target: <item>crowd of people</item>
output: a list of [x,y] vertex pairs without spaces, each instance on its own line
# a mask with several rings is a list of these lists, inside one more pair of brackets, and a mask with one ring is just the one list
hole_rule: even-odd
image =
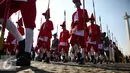
[[[17,65],[23,66],[27,66],[30,65],[30,61],[32,60],[43,61],[49,63],[52,61],[58,62],[61,61],[65,62],[65,63],[70,61],[79,63],[80,64],[84,64],[88,62],[91,62],[95,64],[99,62],[102,63],[109,63],[122,62],[123,55],[114,41],[110,39],[106,33],[107,32],[102,32],[99,25],[95,23],[95,19],[96,20],[92,12],[90,18],[86,9],[82,9],[80,8],[82,4],[80,0],[72,0],[72,1],[75,5],[77,9],[73,14],[72,17],[72,22],[70,26],[71,27],[70,31],[66,29],[66,21],[62,21],[64,22],[60,25],[62,27],[62,31],[60,33],[60,37],[58,38],[56,33],[52,35],[52,31],[54,30],[53,23],[50,19],[50,8],[48,8],[46,12],[41,15],[44,15],[46,20],[42,25],[39,31],[38,37],[37,40],[37,45],[33,47],[33,29],[35,28],[35,24],[36,8],[35,1],[37,0],[24,0],[18,1],[20,0],[14,1],[12,0],[11,3],[10,16],[14,13],[19,10],[21,10],[22,18],[18,20],[17,25],[18,23],[18,28],[13,24],[11,20],[7,21],[6,27],[9,31],[7,38],[4,41],[4,46],[1,52],[1,53],[5,54],[14,55],[16,54],[17,61]],[[2,10],[3,11],[0,15],[0,22],[4,21],[3,20],[5,2],[7,1],[3,1],[3,2],[0,6],[0,10]],[[88,22],[92,23],[90,24],[92,25],[87,25]],[[25,29],[23,26],[23,23],[21,22],[24,22]],[[25,39],[21,36],[25,35]],[[51,41],[53,35],[54,39]],[[24,33],[24,29],[26,34],[26,36]]]

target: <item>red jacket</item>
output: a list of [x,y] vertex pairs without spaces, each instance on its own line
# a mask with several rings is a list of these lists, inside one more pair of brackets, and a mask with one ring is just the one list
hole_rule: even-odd
[[[88,26],[89,34],[89,38],[90,36],[91,41],[97,41],[98,42],[100,40],[101,36],[100,26],[99,26],[96,24],[90,24],[92,25]],[[90,34],[90,32],[91,32],[91,33]]]
[[[78,28],[76,29],[80,30],[84,30],[84,24],[84,23],[88,22],[89,18],[88,15],[87,10],[81,9],[79,7],[79,10],[78,8],[76,12],[73,13],[72,18],[71,29],[73,29],[75,25],[74,22],[75,24],[74,19],[74,17],[76,13],[78,10],[78,21],[77,26]],[[86,25],[85,25],[86,28],[88,26]],[[84,15],[83,16],[83,14],[84,14]]]
[[53,29],[53,25],[52,21],[48,20],[45,20],[47,21],[43,23],[40,29],[39,36],[37,37],[44,37],[45,36],[49,38],[52,38],[52,31],[54,28]]
[[64,42],[68,43],[68,40],[70,37],[69,31],[65,29],[66,30],[63,30],[60,34],[60,42]]

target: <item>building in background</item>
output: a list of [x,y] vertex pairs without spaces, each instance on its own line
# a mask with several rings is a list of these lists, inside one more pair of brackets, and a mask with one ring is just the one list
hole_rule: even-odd
[[130,56],[130,26],[129,21],[130,15],[126,14],[128,13],[126,11],[124,18],[124,19],[126,23],[126,33],[128,38],[128,42],[129,54]]

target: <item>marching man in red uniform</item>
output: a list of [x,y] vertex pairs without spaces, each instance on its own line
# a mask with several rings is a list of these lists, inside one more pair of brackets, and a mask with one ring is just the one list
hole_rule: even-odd
[[18,29],[21,35],[24,36],[25,35],[24,30],[22,19],[21,17],[16,23],[18,24]]
[[[96,24],[94,24],[95,19],[93,15],[94,14],[91,14],[90,21],[91,21],[91,25],[89,27],[88,25],[89,34],[87,44],[88,42],[87,51],[89,57],[90,55],[90,53],[89,53],[91,50],[92,47],[95,53],[94,56],[92,56],[94,60],[93,61],[95,64],[96,62],[96,61],[98,58],[98,51],[99,53],[98,46],[98,42],[100,41],[101,37],[101,35],[100,26],[99,26]],[[95,55],[95,59],[94,57]]]
[[[22,18],[21,18],[16,22],[18,26],[17,28],[21,35],[24,36],[25,35],[24,30]],[[17,49],[16,49],[19,53],[19,48],[20,50],[19,45],[20,44],[17,44]],[[23,48],[22,50],[24,51]]]
[[[59,51],[61,55],[64,54],[63,57],[63,61],[66,62],[68,61],[68,53],[69,47],[68,49],[69,44],[68,46],[68,40],[70,37],[69,31],[66,29],[66,25],[64,20],[63,24],[59,25],[61,26],[63,30],[60,34],[59,45]],[[62,54],[62,52],[63,52],[63,53]]]
[[43,50],[45,50],[47,54],[47,56],[44,61],[45,62],[49,63],[50,55],[50,44],[52,36],[52,31],[54,28],[53,27],[53,23],[50,19],[49,21],[50,15],[50,9],[48,9],[45,14],[44,12],[43,15],[44,15],[46,20],[42,25],[40,29],[39,35],[38,38],[38,43],[35,49],[37,51],[40,47],[41,53],[40,55],[42,58],[43,54]]
[[76,6],[77,9],[75,13],[74,11],[74,14],[72,16],[71,31],[71,36],[70,43],[72,47],[76,44],[77,44],[76,41],[77,43],[78,41],[78,46],[81,47],[81,54],[82,54],[80,58],[80,63],[78,64],[84,64],[84,56],[85,42],[85,37],[86,37],[84,33],[87,29],[86,21],[87,23],[89,19],[88,15],[87,10],[83,9],[80,8],[81,4],[80,0],[73,0],[73,2]]
[[[17,41],[11,33],[8,33],[7,39],[5,43],[4,44],[4,49],[5,47],[9,54],[10,51],[11,54],[15,54],[16,53],[17,45],[18,47]],[[24,34],[24,28],[21,26],[23,26],[22,19],[23,18],[19,19],[16,23],[18,24],[18,28],[17,28],[21,35],[23,36]]]
[[[17,41],[11,33],[8,33],[7,39],[5,44],[9,46],[7,48],[9,49],[7,50],[11,52],[14,53],[12,52],[16,53],[16,47],[18,46]],[[24,34],[24,28],[21,26],[23,26],[22,19],[21,17],[16,23],[18,24],[18,27],[17,28],[21,35],[23,36]]]
[[[12,4],[8,7],[10,7],[9,16],[7,22],[6,27],[9,31],[15,38],[19,43],[20,48],[19,57],[18,56],[16,64],[20,66],[29,66],[30,64],[31,59],[30,57],[31,53],[29,52],[31,52],[33,37],[33,29],[35,28],[35,24],[36,10],[36,0],[12,0],[10,1],[11,3]],[[12,14],[18,11],[19,10],[20,10],[23,18],[23,20],[25,27],[26,32],[25,39],[24,39],[16,27],[9,18]],[[0,11],[1,9],[0,16],[0,22],[2,22],[4,17],[6,2],[7,1],[9,0],[3,0],[5,1],[0,0],[1,1],[3,2],[0,5]]]

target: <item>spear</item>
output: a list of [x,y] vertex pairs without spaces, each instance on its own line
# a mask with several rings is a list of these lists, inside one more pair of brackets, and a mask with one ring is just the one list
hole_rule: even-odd
[[9,17],[9,13],[11,2],[11,0],[6,0],[6,4],[5,9],[4,17],[2,25],[2,29],[0,41],[0,50],[2,50],[4,42],[4,37],[5,29],[8,17]]
[[113,33],[111,33],[112,35],[112,39],[114,43],[113,34]]
[[[85,22],[85,18],[84,20],[84,45],[86,46],[86,26],[85,28],[86,23]],[[83,7],[84,11],[83,9],[83,15],[85,15],[85,0],[83,0]],[[85,47],[84,48],[84,63],[86,61],[86,57],[85,50],[86,47]]]
[[101,17],[99,15],[100,27],[101,33],[102,31],[102,26],[101,21]]
[[111,39],[111,34],[109,33],[111,33],[109,29],[108,31],[109,39]]
[[50,5],[50,0],[48,2],[48,9]]
[[95,25],[96,23],[96,17],[95,6],[94,0],[92,0],[93,2],[93,10],[95,18]]
[[[40,28],[41,28],[42,24],[42,18],[41,16],[40,24]],[[38,29],[39,32],[41,30],[39,29]]]
[[58,34],[58,23],[57,25],[57,29],[56,33]]
[[109,34],[107,33],[109,33],[108,29],[108,25],[106,23],[106,27],[107,35],[109,38]]
[[66,11],[64,9],[64,19],[66,25]]

